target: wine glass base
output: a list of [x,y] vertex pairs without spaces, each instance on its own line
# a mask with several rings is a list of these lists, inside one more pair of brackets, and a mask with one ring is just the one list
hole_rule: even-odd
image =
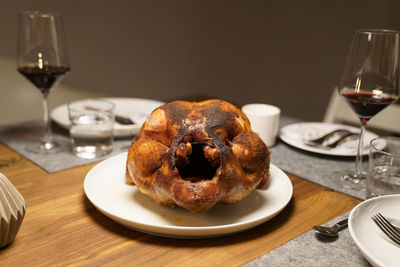
[[355,184],[358,184],[364,181],[365,181],[366,177],[367,177],[367,173],[365,172],[361,172],[357,173],[348,173],[342,176],[342,178],[343,180],[351,182]]
[[62,150],[61,146],[57,143],[53,141],[48,141],[46,142],[42,142],[34,144],[32,144],[26,147],[25,150],[37,154],[53,154],[58,153]]
[[355,188],[353,189],[360,188],[364,188],[366,185],[366,181],[367,173],[363,171],[363,172],[354,173],[348,172],[342,175],[341,175],[340,179],[345,187],[350,188]]

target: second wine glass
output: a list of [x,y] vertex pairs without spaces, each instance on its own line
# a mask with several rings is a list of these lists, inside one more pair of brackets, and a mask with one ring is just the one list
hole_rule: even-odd
[[367,123],[372,117],[397,100],[399,96],[399,44],[400,36],[399,31],[378,29],[371,30],[360,30],[355,32],[340,84],[338,88],[338,92],[344,100],[359,117],[361,124],[360,134],[354,171],[345,174],[342,178],[355,183],[359,183],[366,178],[366,173],[362,167],[362,155],[364,135]]
[[50,90],[58,84],[61,80],[70,70],[69,60],[68,59],[65,39],[61,16],[54,14],[35,11],[27,11],[19,14],[18,29],[18,48],[17,65],[18,71],[37,87],[41,92],[43,96],[43,117],[45,125],[45,131],[39,143],[33,144],[26,149],[32,152],[43,154],[54,153],[61,150],[60,146],[54,141],[51,130],[49,115],[48,102],[47,100]]

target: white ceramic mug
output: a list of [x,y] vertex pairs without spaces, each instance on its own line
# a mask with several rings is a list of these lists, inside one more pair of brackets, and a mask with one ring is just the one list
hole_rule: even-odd
[[261,139],[270,147],[274,145],[277,137],[279,125],[279,121],[281,110],[277,107],[272,105],[255,103],[253,104],[247,104],[242,107],[242,110],[248,118],[251,124],[251,127],[254,132],[258,133]]

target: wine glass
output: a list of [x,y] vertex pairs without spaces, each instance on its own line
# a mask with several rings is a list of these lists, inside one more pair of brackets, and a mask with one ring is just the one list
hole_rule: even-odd
[[52,135],[49,117],[48,102],[47,98],[51,89],[57,85],[70,70],[61,15],[54,14],[36,11],[27,11],[19,14],[18,21],[18,44],[17,67],[18,71],[37,87],[43,95],[43,110],[44,108],[43,118],[45,126],[45,130],[40,142],[29,146],[26,149],[31,152],[43,154],[54,153],[61,150],[60,145],[55,142]]
[[367,123],[372,117],[397,100],[399,96],[399,46],[400,36],[399,31],[379,29],[373,29],[371,30],[359,30],[355,32],[350,50],[347,59],[338,92],[344,100],[359,117],[361,125],[354,172],[345,174],[342,178],[356,184],[365,181],[366,173],[362,168],[362,155],[364,134],[366,129]]

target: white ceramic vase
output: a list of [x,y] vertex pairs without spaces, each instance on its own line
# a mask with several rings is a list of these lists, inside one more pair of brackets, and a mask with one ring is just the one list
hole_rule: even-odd
[[24,199],[20,193],[10,181],[0,172],[0,247],[4,247],[12,243],[20,227],[24,217],[26,209],[25,203]]

